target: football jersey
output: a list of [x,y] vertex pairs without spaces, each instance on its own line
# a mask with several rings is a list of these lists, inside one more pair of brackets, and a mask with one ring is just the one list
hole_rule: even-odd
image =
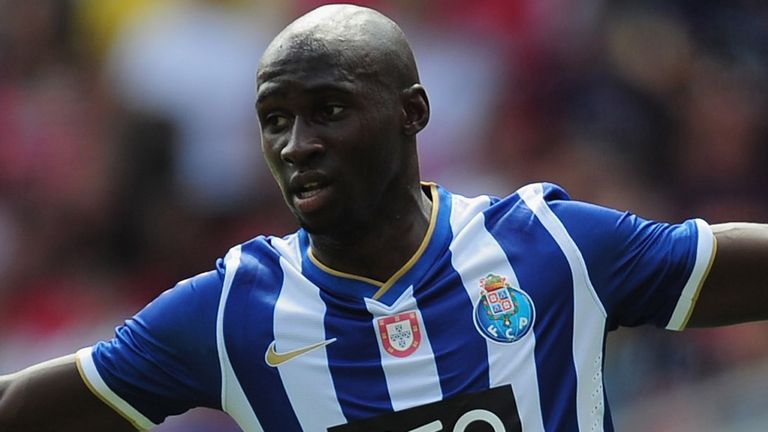
[[95,393],[140,429],[149,429],[167,417],[195,407],[208,407],[228,412],[244,431],[353,431],[380,432],[613,430],[603,383],[604,350],[607,332],[620,326],[652,325],[675,330],[684,328],[714,255],[715,241],[709,225],[697,219],[674,225],[644,220],[632,214],[571,200],[561,188],[550,184],[531,184],[504,198],[488,196],[469,198],[454,194],[434,184],[423,185],[433,202],[430,224],[422,244],[406,264],[387,281],[382,282],[333,270],[313,257],[308,234],[302,230],[284,237],[259,237],[232,248],[213,270],[178,283],[117,329],[115,338],[78,351],[78,366],[86,383]]

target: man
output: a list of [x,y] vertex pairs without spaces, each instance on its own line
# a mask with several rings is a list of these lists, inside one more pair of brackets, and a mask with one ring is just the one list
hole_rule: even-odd
[[768,226],[752,224],[709,225],[698,219],[674,226],[650,222],[628,214],[569,200],[563,190],[548,184],[533,184],[506,198],[456,196],[434,184],[420,184],[415,135],[427,125],[430,106],[407,41],[396,24],[373,10],[347,5],[319,7],[288,26],[265,51],[257,77],[257,104],[264,156],[302,230],[283,238],[259,237],[231,249],[215,270],[178,283],[117,330],[116,339],[2,378],[0,431],[116,431],[151,428],[166,417],[199,405],[226,410],[245,431],[509,431],[612,430],[602,383],[603,351],[606,332],[620,325],[650,324],[677,330],[690,326],[718,325],[768,318]]

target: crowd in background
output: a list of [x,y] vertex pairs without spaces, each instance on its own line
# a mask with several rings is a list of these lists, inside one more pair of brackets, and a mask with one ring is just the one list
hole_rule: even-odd
[[[113,327],[179,280],[211,268],[229,247],[259,234],[288,234],[296,227],[261,159],[258,126],[254,108],[254,78],[258,60],[267,43],[290,19],[324,2],[309,0],[0,0],[0,372],[6,372],[110,337]],[[376,7],[399,21],[411,41],[433,109],[430,124],[420,137],[422,176],[463,194],[507,194],[528,182],[545,180],[560,184],[576,199],[593,202],[674,223],[695,216],[713,223],[734,220],[768,222],[768,3],[759,1],[601,0],[374,0],[355,3]],[[763,431],[768,423],[768,329],[765,323],[673,334],[653,329],[622,330],[608,340],[607,387],[618,430],[696,430]],[[219,416],[203,411],[172,421],[160,430],[206,431],[233,428]]]

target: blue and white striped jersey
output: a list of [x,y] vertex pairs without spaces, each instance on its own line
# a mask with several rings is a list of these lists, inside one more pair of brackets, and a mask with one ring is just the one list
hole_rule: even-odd
[[79,351],[77,361],[84,379],[93,391],[141,429],[149,429],[166,417],[200,405],[227,411],[245,431],[512,431],[613,430],[603,385],[603,357],[606,333],[620,326],[647,324],[673,329],[683,329],[714,255],[714,236],[705,221],[692,220],[676,225],[647,221],[633,215],[570,200],[563,190],[549,184],[532,184],[503,199],[486,196],[468,198],[453,194],[435,185],[426,185],[434,203],[429,230],[415,255],[385,283],[329,269],[312,256],[307,234],[301,230],[284,238],[259,237],[231,249],[212,271],[178,283],[117,329],[116,338]]

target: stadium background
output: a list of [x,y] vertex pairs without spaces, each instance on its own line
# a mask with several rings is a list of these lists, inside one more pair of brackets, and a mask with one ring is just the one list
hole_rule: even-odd
[[[255,65],[266,43],[289,19],[323,2],[309,0],[237,1],[67,0],[0,0],[0,372],[8,372],[111,336],[114,326],[176,281],[209,268],[231,245],[261,233],[287,233],[295,227],[261,161],[253,99]],[[367,1],[400,21],[412,42],[433,107],[433,119],[421,138],[423,176],[463,193],[507,193],[530,181],[547,180],[562,184],[572,196],[671,222],[698,215],[712,222],[733,220],[768,221],[768,3],[757,1],[446,0],[431,1]],[[764,323],[675,334],[645,328],[619,331],[608,340],[607,389],[619,431],[764,431],[768,425],[768,327]],[[221,414],[198,410],[161,426],[158,431],[236,431]]]

